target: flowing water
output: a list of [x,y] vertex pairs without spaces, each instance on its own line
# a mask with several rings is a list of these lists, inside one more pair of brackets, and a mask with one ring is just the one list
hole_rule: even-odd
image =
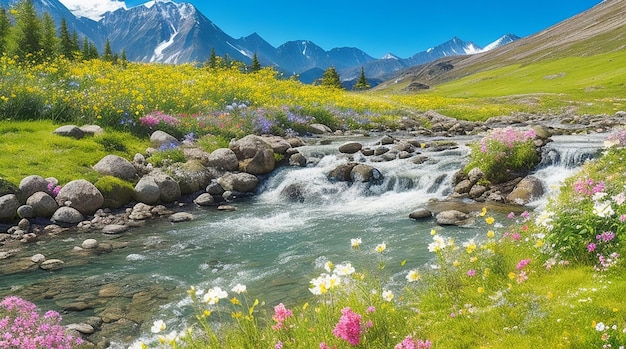
[[[189,314],[190,308],[185,292],[191,286],[205,289],[216,286],[229,290],[238,282],[247,286],[250,298],[257,298],[272,306],[280,302],[293,305],[311,296],[308,290],[309,280],[319,275],[325,261],[329,260],[336,264],[350,261],[357,269],[370,266],[378,257],[374,251],[375,246],[385,241],[387,248],[384,258],[391,288],[399,287],[407,270],[428,263],[431,257],[426,247],[431,241],[430,230],[434,228],[461,241],[483,234],[486,228],[479,220],[467,227],[437,227],[433,221],[415,221],[408,218],[408,214],[432,199],[444,198],[451,192],[451,176],[464,165],[469,150],[464,144],[472,139],[457,138],[458,147],[439,151],[429,148],[419,150],[430,159],[417,166],[411,159],[368,163],[380,170],[384,178],[379,184],[331,182],[326,178],[329,171],[348,160],[337,153],[338,143],[302,147],[298,150],[316,163],[304,168],[283,167],[264,180],[257,196],[236,202],[237,211],[223,212],[210,208],[188,208],[197,218],[191,222],[176,224],[161,222],[127,232],[113,241],[126,243],[127,247],[89,258],[87,263],[69,264],[61,271],[50,273],[39,271],[1,276],[0,281],[0,294],[21,293],[37,284],[58,282],[59,277],[77,280],[72,286],[92,293],[93,279],[125,280],[130,288],[145,281],[158,284],[173,294],[173,301],[166,301],[153,309],[152,319],[160,318],[169,319],[168,327],[174,326]],[[589,136],[559,136],[547,149],[553,157],[535,174],[553,189],[601,146],[601,138]],[[61,237],[56,241],[27,247],[25,252],[51,254],[79,244],[86,238],[93,237],[101,241],[110,237],[95,235]],[[299,200],[289,200],[285,192],[290,187],[299,187]],[[363,243],[359,252],[350,248],[350,238],[361,238]],[[54,308],[56,304],[42,300],[43,304]],[[375,141],[369,138],[360,140],[365,143]],[[406,267],[400,267],[401,260],[406,260]],[[145,334],[150,322],[142,326]],[[367,161],[357,157],[355,161]]]

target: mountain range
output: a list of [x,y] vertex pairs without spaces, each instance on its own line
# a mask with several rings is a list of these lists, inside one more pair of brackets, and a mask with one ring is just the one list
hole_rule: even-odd
[[[175,64],[206,61],[214,49],[217,55],[249,63],[255,54],[262,66],[272,66],[287,76],[297,75],[302,82],[310,83],[318,79],[328,67],[334,66],[347,86],[358,78],[362,67],[371,85],[376,85],[399,71],[444,57],[473,54],[493,49],[520,39],[512,34],[507,34],[483,48],[455,37],[448,41],[407,58],[400,58],[390,53],[379,59],[373,58],[358,48],[344,47],[326,51],[309,40],[289,41],[275,48],[256,33],[237,39],[225,33],[191,4],[159,0],[128,8],[124,7],[103,14],[96,20],[74,14],[58,0],[32,0],[38,13],[49,12],[58,24],[64,17],[71,32],[75,30],[79,36],[88,38],[102,52],[107,39],[115,53],[125,50],[127,58],[132,61],[168,63]],[[0,0],[0,6],[8,7],[17,0]]]

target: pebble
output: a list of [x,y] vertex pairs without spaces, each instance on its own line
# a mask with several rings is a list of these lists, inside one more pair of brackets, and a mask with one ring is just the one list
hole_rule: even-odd
[[32,262],[38,264],[43,263],[46,259],[46,257],[42,254],[36,254],[32,256],[31,259]]

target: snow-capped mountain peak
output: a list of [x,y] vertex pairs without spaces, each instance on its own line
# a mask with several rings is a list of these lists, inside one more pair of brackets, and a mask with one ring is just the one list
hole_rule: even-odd
[[89,18],[95,21],[99,21],[105,13],[114,11],[121,8],[127,9],[126,8],[125,2],[120,0],[92,0],[88,1],[82,0],[60,0],[60,2],[72,12],[75,16]]
[[399,57],[396,56],[391,53],[388,53],[386,54],[379,59],[385,60],[388,59],[399,60]]
[[520,39],[519,37],[513,34],[506,34],[499,38],[495,41],[487,45],[483,48],[481,52],[485,52],[504,45],[513,41]]

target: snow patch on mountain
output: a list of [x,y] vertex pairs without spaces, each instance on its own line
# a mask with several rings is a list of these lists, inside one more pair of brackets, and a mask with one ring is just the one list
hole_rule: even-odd
[[154,62],[161,61],[163,58],[163,51],[174,44],[175,40],[174,40],[177,35],[178,35],[178,30],[173,26],[175,25],[170,24],[171,30],[172,28],[172,33],[169,39],[160,43],[154,50],[154,54],[150,60],[150,62]]
[[482,52],[482,49],[474,44],[473,42],[469,42],[465,48],[464,47],[465,54],[469,55]]
[[112,12],[121,8],[127,9],[126,5],[124,1],[114,0],[92,0],[88,1],[82,0],[60,0],[60,2],[72,12],[76,16],[89,18],[95,21],[99,21],[106,12]]

